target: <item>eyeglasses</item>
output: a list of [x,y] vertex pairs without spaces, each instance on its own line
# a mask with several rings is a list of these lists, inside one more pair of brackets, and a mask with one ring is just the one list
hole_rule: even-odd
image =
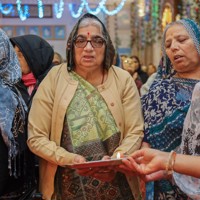
[[131,60],[126,60],[128,59],[124,60],[124,63],[128,64],[132,64],[135,63]]
[[85,48],[89,41],[91,45],[94,48],[101,48],[105,42],[105,39],[99,36],[92,37],[91,40],[87,40],[87,38],[82,36],[78,36],[74,39],[74,43],[77,48]]

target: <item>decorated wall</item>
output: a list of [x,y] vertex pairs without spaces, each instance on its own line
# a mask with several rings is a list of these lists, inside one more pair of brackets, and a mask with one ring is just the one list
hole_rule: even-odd
[[160,59],[161,53],[161,41],[163,30],[167,24],[178,19],[185,18],[189,18],[193,19],[198,23],[200,23],[200,0],[136,0],[131,4],[133,4],[131,14],[132,12],[132,25],[131,23],[132,37],[133,45],[132,46],[133,54],[137,54],[146,64],[153,62],[154,64],[158,65]]
[[66,1],[68,0],[16,0],[0,0],[0,25],[7,33],[11,37],[26,34],[35,34],[39,35],[44,38],[54,47],[55,51],[58,51],[65,58],[65,51],[67,39],[74,25],[77,21],[81,15],[87,12],[91,12],[99,17],[103,22],[108,29],[111,35],[114,45],[123,53],[130,53],[131,51],[130,22],[130,5],[129,7],[131,1],[127,0],[121,0],[113,2],[112,0],[103,0],[99,1],[95,0],[91,1],[81,0]]
[[65,58],[65,53],[66,43],[70,32],[80,16],[86,12],[91,12],[99,17],[103,22],[109,31],[112,40],[119,53],[129,55],[133,54],[138,55],[143,64],[147,64],[151,62],[158,66],[161,55],[161,40],[164,27],[169,23],[177,19],[188,17],[200,22],[200,0],[114,0],[46,0],[0,0],[0,25],[7,33],[10,37],[25,34],[36,34],[47,39],[57,52],[58,51]]

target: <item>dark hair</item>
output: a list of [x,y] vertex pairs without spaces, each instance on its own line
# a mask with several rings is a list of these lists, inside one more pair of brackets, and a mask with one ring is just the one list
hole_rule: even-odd
[[[104,68],[108,70],[112,65],[115,54],[115,50],[111,40],[109,34],[104,25],[100,20],[100,19],[96,17],[96,16],[89,13],[86,13],[86,14],[82,16],[76,24],[71,32],[67,42],[66,57],[68,69],[68,71],[73,70],[75,66],[74,57],[74,48],[73,41],[77,34],[79,27],[79,26],[83,20],[88,19],[92,19],[91,23],[92,22],[97,21],[100,25],[102,30],[102,34],[105,40],[105,47],[106,45],[104,59],[103,64]],[[92,24],[94,24],[93,22]]]
[[134,55],[130,56],[130,58],[132,58],[136,59],[139,65],[137,71],[136,69],[137,72],[142,71],[141,69],[141,65],[140,61],[138,57]]

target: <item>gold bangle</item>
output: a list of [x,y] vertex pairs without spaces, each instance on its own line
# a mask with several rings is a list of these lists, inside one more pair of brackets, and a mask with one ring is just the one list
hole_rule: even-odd
[[169,154],[168,161],[166,167],[166,173],[167,175],[171,175],[172,174],[174,170],[174,166],[176,157],[176,152],[172,150]]

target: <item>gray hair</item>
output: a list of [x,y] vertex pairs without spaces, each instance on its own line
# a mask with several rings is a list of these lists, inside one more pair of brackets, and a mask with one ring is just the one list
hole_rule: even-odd
[[87,27],[91,25],[96,27],[99,28],[101,33],[103,34],[103,28],[100,22],[93,18],[84,18],[81,22],[80,21],[79,28]]
[[81,27],[86,27],[90,25],[93,25],[100,28],[101,31],[104,39],[105,39],[105,47],[106,45],[104,59],[103,64],[104,69],[108,70],[111,66],[112,66],[115,53],[115,49],[113,45],[112,41],[108,32],[105,26],[100,20],[100,19],[96,17],[96,16],[89,13],[87,13],[81,17],[75,25],[70,34],[67,42],[66,57],[67,61],[68,71],[69,71],[73,70],[75,66],[74,59],[74,47],[73,42],[74,44],[74,39],[76,38],[78,30]]

